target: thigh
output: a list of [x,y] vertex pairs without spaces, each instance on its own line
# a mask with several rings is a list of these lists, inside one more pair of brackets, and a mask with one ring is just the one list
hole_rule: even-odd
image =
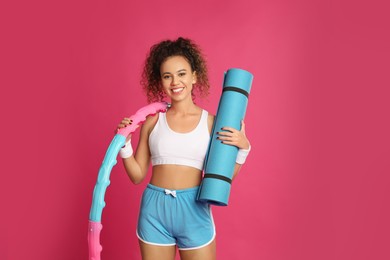
[[145,260],[153,260],[157,259],[166,260],[174,260],[175,258],[176,250],[176,246],[159,246],[155,245],[147,244],[139,240],[139,243],[141,251],[142,259]]
[[180,254],[182,260],[215,260],[216,258],[216,243],[215,238],[210,244],[204,247],[198,249],[190,250],[179,250]]

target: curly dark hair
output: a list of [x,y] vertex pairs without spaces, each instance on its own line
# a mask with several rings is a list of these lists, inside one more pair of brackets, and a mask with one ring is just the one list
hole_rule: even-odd
[[144,66],[141,81],[142,86],[147,95],[148,102],[162,101],[165,95],[161,86],[160,65],[168,58],[174,56],[183,56],[189,63],[193,72],[196,71],[197,80],[193,87],[193,91],[192,95],[194,100],[195,96],[194,91],[198,92],[202,97],[206,97],[209,93],[210,84],[209,86],[207,65],[199,46],[189,39],[180,37],[175,40],[164,40],[152,46]]

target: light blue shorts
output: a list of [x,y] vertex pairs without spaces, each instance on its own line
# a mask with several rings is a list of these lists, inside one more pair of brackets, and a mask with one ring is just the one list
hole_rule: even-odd
[[180,250],[190,250],[203,247],[211,243],[215,236],[215,228],[211,211],[210,205],[205,203],[199,202],[196,199],[199,187],[173,191],[165,189],[148,184],[142,196],[141,207],[138,221],[137,234],[138,238],[145,243],[154,245],[165,246],[170,246],[177,245]]

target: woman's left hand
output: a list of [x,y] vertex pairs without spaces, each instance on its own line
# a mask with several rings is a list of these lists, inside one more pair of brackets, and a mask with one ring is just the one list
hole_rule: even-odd
[[216,133],[219,135],[217,139],[222,141],[222,143],[236,146],[240,149],[249,149],[250,145],[250,143],[245,134],[245,125],[244,121],[241,121],[241,130],[238,130],[234,128],[230,127],[223,127],[222,129],[223,131]]

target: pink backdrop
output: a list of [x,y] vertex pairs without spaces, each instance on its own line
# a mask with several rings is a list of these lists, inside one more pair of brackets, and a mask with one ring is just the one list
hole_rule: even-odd
[[[139,86],[141,67],[149,47],[159,40],[181,36],[190,37],[202,46],[209,62],[212,91],[210,99],[198,102],[215,114],[220,93],[223,72],[232,66],[250,70],[255,76],[246,119],[247,133],[254,149],[234,184],[228,207],[214,208],[214,215],[217,225],[218,259],[316,260],[343,259],[390,259],[389,160],[389,69],[390,51],[388,9],[386,2],[288,0],[191,1],[37,1],[5,1],[0,5],[1,43],[1,79],[2,152],[6,168],[2,172],[0,242],[0,259],[67,260],[87,260],[87,225],[93,190],[101,162],[119,120],[147,103]],[[102,251],[103,260],[140,259],[135,231],[140,195],[147,182],[137,186],[131,185],[121,165],[113,168],[106,196],[107,205],[103,212]]]

